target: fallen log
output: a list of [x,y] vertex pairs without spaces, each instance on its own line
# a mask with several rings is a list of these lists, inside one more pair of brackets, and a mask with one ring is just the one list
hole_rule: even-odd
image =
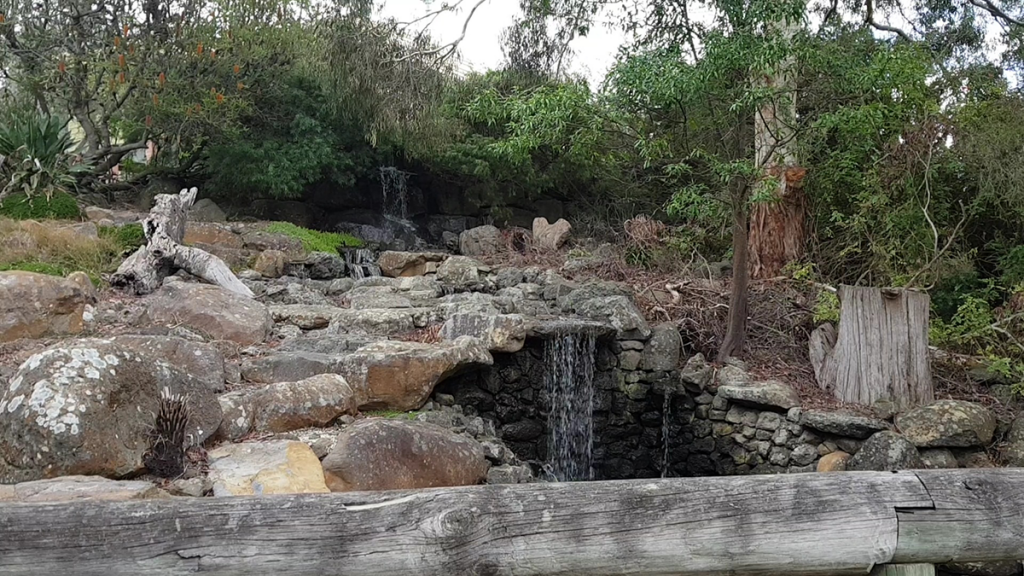
[[297,575],[569,575],[868,574],[874,566],[896,562],[994,561],[1024,557],[1024,468],[886,473],[869,472],[481,486],[391,492],[49,504],[0,504],[0,574],[134,575],[138,574]]
[[137,295],[149,294],[159,288],[164,278],[179,270],[183,270],[206,281],[247,297],[255,297],[250,289],[239,280],[224,261],[214,255],[200,249],[183,245],[188,210],[195,201],[198,188],[182,189],[178,195],[161,194],[155,197],[155,204],[149,215],[143,222],[143,228],[147,243],[126,259],[110,279],[113,286],[132,290]]

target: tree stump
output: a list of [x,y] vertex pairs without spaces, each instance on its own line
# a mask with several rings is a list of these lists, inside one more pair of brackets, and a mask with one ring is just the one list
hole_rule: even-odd
[[810,353],[819,385],[843,402],[870,405],[879,400],[891,401],[899,410],[934,400],[934,391],[931,379],[928,344],[929,296],[925,292],[901,289],[843,286],[837,291],[841,303],[839,333],[834,338],[827,328],[812,335]]
[[183,270],[206,281],[236,293],[252,298],[254,294],[234,274],[223,260],[203,250],[183,245],[188,210],[195,201],[198,189],[182,189],[178,195],[161,194],[155,197],[155,205],[143,223],[143,228],[147,242],[121,264],[111,280],[113,286],[132,290],[137,295],[149,294],[159,288],[164,278],[179,270]]

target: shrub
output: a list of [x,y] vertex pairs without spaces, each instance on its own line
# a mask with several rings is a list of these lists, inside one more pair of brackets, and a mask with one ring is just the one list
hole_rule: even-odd
[[0,202],[0,215],[17,220],[35,220],[54,219],[63,220],[78,219],[81,215],[81,211],[75,199],[69,194],[65,192],[55,192],[48,198],[44,195],[30,196],[22,192],[10,194]]
[[49,223],[43,224],[31,221],[17,221],[0,217],[0,270],[21,270],[59,276],[65,276],[75,271],[83,271],[98,285],[101,275],[115,270],[121,259],[122,250],[118,244],[109,238],[88,236],[69,228],[63,228]]
[[342,247],[360,247],[364,245],[360,239],[348,234],[316,231],[300,227],[289,222],[273,222],[267,228],[268,232],[286,235],[300,240],[305,250],[309,252],[318,252],[337,253]]

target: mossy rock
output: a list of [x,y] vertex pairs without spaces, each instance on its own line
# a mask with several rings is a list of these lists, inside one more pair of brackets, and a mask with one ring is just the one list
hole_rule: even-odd
[[67,220],[80,219],[81,211],[75,198],[64,192],[55,192],[49,199],[41,195],[35,195],[30,197],[23,193],[17,193],[7,196],[0,204],[0,215],[17,220],[42,220],[46,219]]
[[267,232],[293,237],[301,241],[306,252],[323,252],[335,254],[339,252],[339,249],[348,247],[355,248],[364,246],[362,240],[351,235],[342,233],[323,232],[300,227],[289,222],[273,222],[266,228]]

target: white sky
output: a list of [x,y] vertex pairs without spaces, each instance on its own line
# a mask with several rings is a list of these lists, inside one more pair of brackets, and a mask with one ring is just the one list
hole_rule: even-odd
[[[518,0],[487,0],[476,12],[460,45],[460,51],[464,70],[484,71],[499,66],[503,58],[500,42],[500,34],[520,13]],[[575,52],[570,71],[584,74],[589,80],[592,88],[596,88],[612,64],[624,36],[621,32],[608,30],[606,26],[596,26],[587,37],[577,39],[571,45]],[[403,21],[409,21],[436,9],[443,0],[433,0],[428,3],[423,0],[384,0],[382,14]],[[434,21],[430,28],[433,37],[442,44],[453,41],[460,36],[471,2],[466,0],[467,7],[456,12],[443,14]],[[456,0],[446,0],[451,4]]]

